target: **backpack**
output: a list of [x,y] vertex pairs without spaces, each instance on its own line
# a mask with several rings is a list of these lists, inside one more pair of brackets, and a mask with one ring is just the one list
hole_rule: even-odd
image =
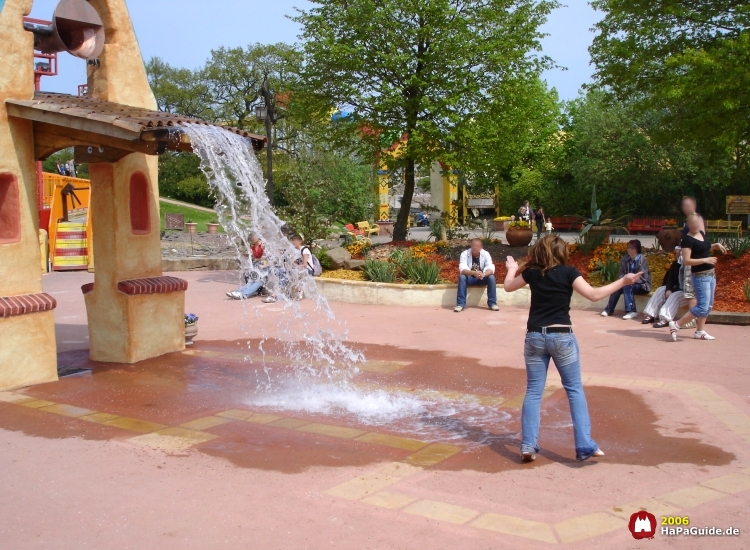
[[301,249],[303,257],[304,259],[304,250],[306,249],[310,253],[313,271],[313,277],[319,277],[322,273],[322,267],[320,263],[318,258],[314,255],[309,247],[306,246]]

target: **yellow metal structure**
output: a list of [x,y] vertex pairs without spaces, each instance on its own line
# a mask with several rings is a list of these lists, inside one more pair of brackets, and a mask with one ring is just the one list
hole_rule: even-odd
[[[44,173],[45,203],[48,199],[46,193],[50,190],[49,202],[51,209],[49,228],[49,252],[52,262],[52,269],[57,271],[70,270],[85,270],[90,269],[90,253],[93,249],[92,242],[93,235],[90,211],[90,180]],[[67,185],[72,185],[75,190],[76,197],[80,200],[80,204],[73,204],[72,199],[67,199],[68,221],[64,221],[63,191]]]

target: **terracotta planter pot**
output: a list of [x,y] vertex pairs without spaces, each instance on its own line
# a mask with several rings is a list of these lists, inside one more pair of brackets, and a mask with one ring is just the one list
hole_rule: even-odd
[[509,222],[503,221],[499,221],[495,220],[494,223],[495,231],[505,231],[506,229],[506,223],[510,223]]
[[207,230],[209,234],[215,234],[218,232],[219,224],[217,223],[207,223]]
[[185,223],[185,226],[188,233],[196,233],[197,225],[197,223]]
[[681,243],[682,233],[680,229],[675,226],[673,227],[665,226],[657,235],[656,237],[662,249],[666,252],[673,252],[677,246]]
[[391,236],[393,235],[394,221],[377,221],[376,224],[380,229],[380,235],[382,236],[386,235]]
[[193,343],[193,339],[197,336],[198,332],[197,323],[195,323],[185,326],[184,334],[185,336],[185,346],[192,346],[194,342]]
[[506,239],[508,242],[509,246],[513,247],[528,246],[533,237],[533,232],[529,229],[508,228],[506,231]]

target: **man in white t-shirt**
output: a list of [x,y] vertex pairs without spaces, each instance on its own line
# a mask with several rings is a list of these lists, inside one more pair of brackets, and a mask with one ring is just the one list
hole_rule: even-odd
[[493,311],[498,311],[496,292],[495,268],[490,255],[483,247],[481,239],[476,238],[471,241],[471,248],[463,252],[460,257],[459,266],[460,273],[458,287],[457,304],[453,311],[462,312],[466,306],[467,286],[487,286],[488,306]]

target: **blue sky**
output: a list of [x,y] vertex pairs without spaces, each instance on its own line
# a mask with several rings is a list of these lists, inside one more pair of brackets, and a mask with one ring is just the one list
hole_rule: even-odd
[[[261,2],[257,0],[129,0],[128,4],[144,58],[158,56],[175,66],[195,68],[203,64],[213,49],[223,46],[232,47],[254,43],[295,42],[298,32],[297,25],[284,16],[294,13],[294,6],[303,8],[309,4],[304,0],[274,0]],[[568,0],[568,5],[555,10],[543,30],[550,35],[544,40],[544,52],[568,70],[553,70],[544,75],[550,85],[556,87],[562,99],[575,99],[581,85],[589,81],[592,72],[587,49],[594,34],[589,30],[598,19],[598,15],[585,0]],[[76,93],[78,84],[85,83],[85,63],[68,55],[60,55],[60,76],[42,79],[43,90]],[[35,0],[31,16],[49,19],[58,0]]]

